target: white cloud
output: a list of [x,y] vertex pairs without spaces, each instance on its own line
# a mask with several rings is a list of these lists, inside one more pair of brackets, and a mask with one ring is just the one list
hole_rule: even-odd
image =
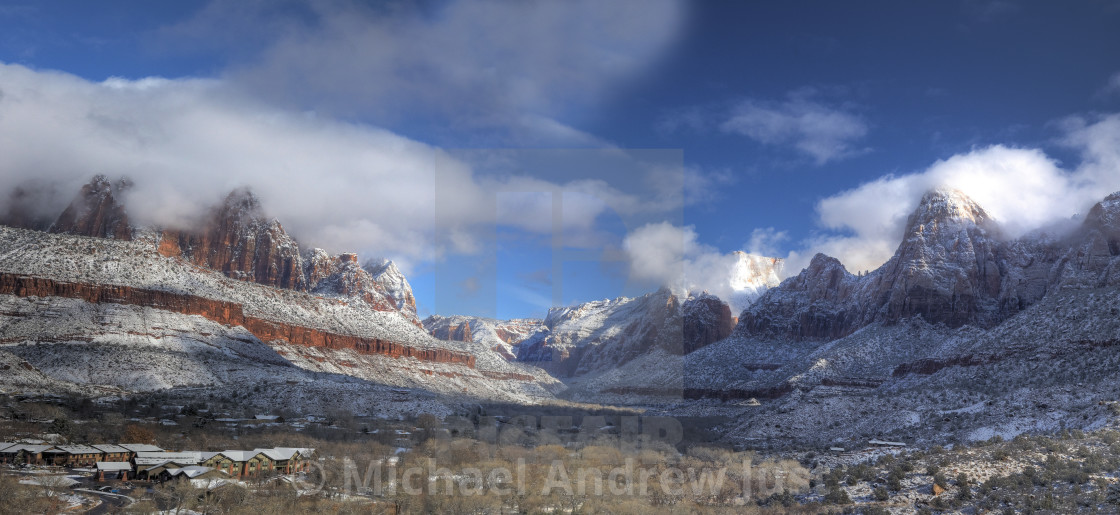
[[757,100],[745,100],[734,107],[729,116],[719,127],[725,132],[739,134],[768,145],[791,146],[814,159],[818,165],[852,156],[864,151],[853,146],[868,133],[868,124],[857,114],[813,100],[809,94],[793,93],[788,100],[781,102],[768,102]]
[[954,187],[967,194],[1001,224],[1007,237],[1016,237],[1087,212],[1088,208],[1112,192],[1120,191],[1120,114],[1089,120],[1075,117],[1064,121],[1066,134],[1062,142],[1081,151],[1082,159],[1078,167],[1067,169],[1038,149],[1013,148],[999,145],[978,149],[937,162],[924,171],[900,176],[886,176],[821,200],[817,206],[820,223],[826,232],[802,242],[801,249],[788,255],[787,273],[797,274],[817,252],[821,252],[839,258],[852,272],[875,269],[891,257],[900,241],[907,217],[915,208],[923,193],[940,186]]
[[665,285],[680,295],[692,292],[706,291],[723,299],[731,299],[733,291],[730,282],[732,269],[737,261],[733,253],[724,254],[717,249],[699,242],[697,234],[692,226],[679,227],[665,222],[644,225],[630,233],[624,238],[623,246],[630,268],[631,279]]
[[[449,252],[477,253],[496,225],[543,235],[554,230],[551,192],[561,191],[564,205],[559,222],[569,244],[601,240],[596,220],[609,210],[625,217],[656,218],[679,211],[685,201],[681,168],[655,159],[648,163],[619,150],[584,151],[610,156],[609,167],[627,167],[628,173],[607,176],[589,165],[580,170],[566,169],[540,179],[529,164],[492,174],[478,170],[475,164],[428,145],[373,126],[345,123],[311,114],[281,110],[249,98],[223,80],[159,79],[88,81],[71,75],[0,63],[0,168],[7,188],[25,184],[48,185],[55,196],[42,207],[56,215],[83,183],[96,173],[130,177],[136,185],[126,199],[131,216],[140,223],[185,224],[236,187],[249,186],[259,195],[266,210],[305,243],[339,251],[388,256],[406,262],[429,261]],[[526,196],[518,208],[496,198],[501,191],[517,191]],[[6,212],[7,192],[0,194],[0,213]],[[669,176],[677,175],[675,195]],[[587,178],[602,175],[610,180]]]
[[561,2],[452,1],[424,7],[406,3],[375,7],[352,1],[317,2],[283,9],[268,1],[216,0],[187,22],[163,30],[169,45],[200,44],[245,54],[226,76],[273,101],[350,117],[359,114],[387,126],[415,123],[419,118],[440,120],[432,125],[460,133],[500,132],[503,139],[518,145],[597,144],[596,139],[561,122],[598,102],[619,81],[641,71],[675,40],[684,23],[684,5],[676,0],[569,1]]
[[781,244],[789,239],[788,233],[784,231],[779,231],[773,227],[763,228],[754,229],[746,246],[747,252],[754,255],[774,257],[778,255]]
[[1120,94],[1120,72],[1115,72],[1109,79],[1107,83],[1101,92],[1101,93],[1105,95],[1114,94]]

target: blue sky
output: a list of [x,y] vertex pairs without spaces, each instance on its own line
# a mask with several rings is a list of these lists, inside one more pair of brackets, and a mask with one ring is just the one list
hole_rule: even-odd
[[[167,225],[190,217],[224,190],[246,183],[258,190],[268,209],[305,243],[397,259],[406,269],[423,311],[512,317],[542,315],[548,305],[647,292],[661,284],[719,292],[731,251],[744,250],[788,258],[792,274],[816,251],[837,255],[853,270],[872,268],[890,256],[903,218],[924,189],[942,185],[960,187],[1021,233],[1076,215],[1106,192],[1120,190],[1120,31],[1120,3],[1110,0],[1069,3],[990,0],[929,2],[514,2],[0,2],[0,137],[0,167],[13,183],[51,178],[68,187],[95,173],[130,175],[139,185],[129,204],[140,219]],[[663,265],[635,273],[632,263],[650,255]]]

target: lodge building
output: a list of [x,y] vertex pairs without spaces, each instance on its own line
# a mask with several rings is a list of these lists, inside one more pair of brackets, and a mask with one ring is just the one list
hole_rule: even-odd
[[51,445],[37,444],[0,443],[0,463],[94,468],[100,481],[117,479],[126,480],[132,479],[154,481],[187,478],[194,479],[216,477],[243,479],[275,474],[290,474],[309,471],[314,448],[266,448],[250,450],[228,450],[216,452],[201,452],[195,451],[169,452],[152,445],[142,444]]

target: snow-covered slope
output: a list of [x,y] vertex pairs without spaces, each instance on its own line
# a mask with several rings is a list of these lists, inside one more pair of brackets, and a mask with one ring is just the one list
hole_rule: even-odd
[[430,334],[439,339],[457,341],[471,341],[485,345],[511,360],[516,359],[515,347],[527,338],[541,329],[543,321],[539,319],[520,319],[500,320],[488,318],[457,315],[451,316],[432,315],[423,320],[423,326]]
[[728,336],[732,325],[730,310],[725,303],[710,295],[693,296],[683,301],[664,287],[656,292],[635,298],[622,297],[551,309],[543,322],[542,328],[519,344],[516,350],[518,360],[537,364],[562,378],[602,372],[622,365],[643,354],[658,349],[674,354],[689,352]]
[[856,276],[848,272],[839,261],[824,255],[816,255],[808,268],[769,291],[740,315],[738,331],[761,338],[830,339],[842,337],[874,322],[892,323],[906,318],[919,316],[932,323],[943,323],[951,327],[967,325],[991,327],[1038,301],[1047,290],[1049,269],[1064,252],[1043,236],[1035,235],[1026,240],[1010,241],[1003,239],[998,225],[980,206],[957,190],[941,189],[928,192],[908,221],[903,240],[892,258],[880,268],[864,276]]
[[377,285],[392,301],[397,310],[410,319],[418,322],[415,298],[411,287],[404,275],[399,270],[394,262],[388,259],[373,260],[366,263],[364,269],[370,274]]
[[158,236],[141,231],[135,242],[71,236],[0,227],[0,285],[4,290],[0,341],[7,352],[15,353],[52,378],[77,384],[145,390],[192,385],[208,386],[252,382],[300,382],[310,371],[383,385],[419,388],[448,395],[525,402],[550,394],[559,384],[540,370],[523,364],[511,363],[483,345],[438,341],[395,309],[376,311],[366,303],[339,296],[316,295],[235,280],[176,257],[164,257],[157,249]]

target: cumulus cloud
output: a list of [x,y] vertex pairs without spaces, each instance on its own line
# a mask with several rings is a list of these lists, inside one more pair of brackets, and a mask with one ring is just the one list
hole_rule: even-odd
[[889,175],[821,200],[817,206],[820,224],[826,231],[803,242],[800,250],[790,254],[787,272],[795,273],[805,266],[815,253],[822,252],[838,258],[852,271],[873,270],[890,258],[900,241],[907,217],[916,207],[923,194],[933,188],[944,186],[959,189],[973,199],[1001,224],[1007,237],[1015,237],[1085,213],[1093,204],[1109,194],[1120,190],[1120,114],[1090,119],[1075,117],[1064,120],[1065,134],[1060,142],[1080,151],[1082,159],[1076,167],[1066,168],[1039,149],[1015,148],[999,145],[978,149],[937,162],[922,172],[897,176]]
[[631,278],[640,281],[647,281],[668,287],[678,294],[690,292],[706,291],[723,299],[731,299],[733,291],[730,282],[732,270],[738,259],[732,254],[725,254],[713,247],[700,243],[694,227],[688,226],[680,227],[664,221],[643,226],[629,233],[623,241],[623,248],[629,263]]
[[[159,79],[89,81],[67,74],[0,63],[0,170],[8,187],[27,185],[29,190],[48,192],[44,207],[57,215],[82,184],[95,173],[130,177],[136,184],[125,200],[135,221],[175,226],[187,223],[236,187],[249,186],[259,195],[266,210],[303,242],[337,251],[355,251],[413,262],[430,260],[449,252],[475,252],[495,225],[536,233],[547,233],[559,227],[574,242],[594,239],[597,219],[608,210],[626,216],[656,218],[680,209],[684,201],[683,170],[670,162],[642,160],[616,149],[588,151],[593,157],[540,179],[532,163],[517,162],[509,169],[489,174],[483,165],[378,127],[343,122],[309,113],[279,109],[248,97],[223,80]],[[585,164],[601,154],[610,167],[628,166],[629,173],[613,177]],[[522,204],[498,201],[501,192],[521,192]],[[553,192],[560,192],[564,205],[558,218],[550,207]],[[0,193],[0,213],[6,212],[9,197]],[[669,179],[674,169],[677,176],[675,195]]]
[[603,97],[616,82],[643,69],[677,38],[684,22],[684,5],[676,0],[569,1],[561,2],[454,1],[431,4],[396,3],[377,6],[349,0],[288,4],[259,0],[215,0],[190,20],[164,29],[162,34],[167,44],[179,46],[206,45],[244,55],[228,72],[226,77],[273,101],[350,117],[357,114],[389,127],[427,120],[429,128],[450,127],[455,133],[455,144],[462,145],[461,132],[498,132],[504,140],[517,144],[597,144],[595,138],[564,124]]
[[750,99],[741,102],[734,107],[728,117],[719,126],[723,132],[743,135],[765,145],[790,146],[812,158],[818,165],[852,156],[864,151],[854,145],[868,133],[868,123],[860,116],[850,111],[814,100],[810,94],[795,91],[786,101],[772,102]]
[[745,247],[749,253],[757,255],[773,257],[779,254],[781,245],[790,238],[786,231],[780,231],[772,227],[754,229]]

